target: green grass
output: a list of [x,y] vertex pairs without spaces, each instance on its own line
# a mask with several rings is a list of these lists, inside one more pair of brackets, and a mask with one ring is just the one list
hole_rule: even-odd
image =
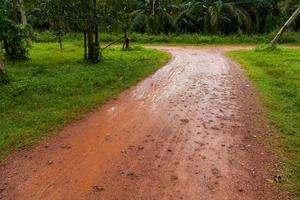
[[123,51],[118,48],[112,48],[104,51],[104,62],[100,64],[89,64],[82,61],[83,53],[83,46],[78,42],[69,42],[64,44],[64,50],[60,52],[59,47],[56,43],[34,43],[30,51],[31,60],[15,62],[8,61],[7,68],[9,83],[0,83],[0,161],[6,157],[10,152],[31,144],[37,141],[41,138],[58,130],[73,120],[81,117],[85,114],[103,103],[114,95],[134,84],[157,69],[169,60],[169,55],[160,51],[136,47],[128,51]]
[[300,198],[300,48],[279,48],[273,51],[263,50],[256,50],[232,52],[229,54],[244,66],[250,78],[254,82],[262,96],[271,124],[277,131],[276,136],[270,140],[279,154],[283,162],[283,170],[285,174],[286,181],[285,184],[295,196],[295,198]]
[[[269,34],[253,35],[240,34],[226,35],[214,35],[192,34],[179,34],[181,35],[173,34],[167,35],[163,34],[157,35],[142,34],[134,33],[129,34],[130,38],[133,43],[148,44],[203,44],[256,44],[269,43],[273,39],[277,32],[274,32]],[[300,34],[295,32],[285,32],[279,43],[287,43],[300,44]],[[54,42],[57,40],[53,34],[48,32],[44,32],[40,33],[36,33],[35,41],[39,42]],[[122,37],[122,34],[114,33],[101,33],[100,36],[101,41],[106,43],[109,42],[114,41]],[[74,33],[69,33],[65,35],[64,40],[67,41],[82,40],[83,36],[82,34]]]

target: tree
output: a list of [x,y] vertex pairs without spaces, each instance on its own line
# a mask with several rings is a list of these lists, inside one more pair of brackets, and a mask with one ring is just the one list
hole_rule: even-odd
[[293,23],[296,18],[300,13],[300,5],[298,8],[292,15],[288,20],[283,26],[272,41],[271,44],[271,48],[274,48],[275,46],[278,42],[285,30]]
[[65,1],[61,0],[50,0],[46,5],[46,9],[48,16],[48,20],[49,18],[51,25],[52,23],[52,29],[55,35],[58,39],[59,45],[60,43],[60,47],[61,51],[63,49],[62,40],[63,35],[65,26],[64,28],[65,12],[66,6],[64,5],[68,5]]
[[23,24],[27,24],[27,18],[26,14],[23,0],[19,0],[19,7],[21,18],[21,23]]
[[97,0],[43,0],[39,3],[35,12],[38,16],[41,16],[44,21],[50,22],[51,26],[51,30],[53,30],[59,41],[62,50],[62,37],[64,32],[71,31],[80,32],[84,33],[84,59],[93,62],[97,62],[101,61],[102,57],[99,42],[99,33],[98,29],[99,17],[98,13]]
[[99,10],[97,6],[97,0],[73,0],[71,4],[70,10],[72,11],[68,16],[67,20],[71,29],[75,29],[77,31],[84,33],[84,55],[85,60],[88,60],[95,63],[102,61],[102,55],[100,47],[99,36],[99,31],[98,26],[100,19],[99,14]]
[[210,1],[202,0],[191,0],[184,3],[179,6],[181,6],[180,10],[182,10],[177,19],[177,23],[179,27],[179,32],[192,32],[215,33],[224,33],[239,32],[244,31],[248,33],[252,26],[251,18],[247,11],[233,1],[231,2],[224,2],[220,0],[214,0]]
[[27,24],[27,20],[24,4],[23,0],[12,0],[13,15],[14,17],[15,22],[19,24]]
[[130,41],[130,40],[128,36],[128,30],[132,22],[133,15],[132,11],[133,1],[131,0],[106,0],[108,1],[103,1],[102,5],[102,13],[101,13],[104,19],[108,20],[112,23],[114,23],[118,25],[123,33],[123,37],[119,40],[123,39],[123,49],[129,49]]
[[98,20],[99,16],[97,14],[97,1],[95,0],[81,0],[81,2],[80,6],[83,8],[85,25],[84,24],[85,29],[84,34],[84,42],[85,46],[87,44],[87,53],[87,58],[88,60],[96,63],[96,62],[100,62],[102,60],[102,56],[99,41]]
[[[167,5],[166,1],[160,0],[141,0],[143,1],[138,1],[136,8],[134,12],[135,17],[131,25],[131,31],[138,32],[148,32],[152,34],[157,34],[162,32],[167,33],[171,32],[175,30],[175,24],[174,19],[169,12],[168,7],[164,7]],[[172,1],[169,6],[173,5]]]

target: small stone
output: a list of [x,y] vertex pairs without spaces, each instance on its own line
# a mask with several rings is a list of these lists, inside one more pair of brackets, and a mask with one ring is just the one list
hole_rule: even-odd
[[178,180],[178,177],[176,175],[172,175],[171,178],[172,181],[174,181]]
[[282,177],[280,175],[276,175],[275,177],[274,175],[274,181],[278,183],[281,183],[282,181]]
[[245,191],[242,189],[237,190],[241,193]]
[[138,146],[139,151],[140,150],[143,150],[145,148],[142,146]]
[[71,145],[61,145],[60,147],[63,149],[71,149]]
[[189,120],[187,119],[181,119],[180,121],[184,123],[189,123]]
[[4,186],[0,186],[0,195],[4,190],[5,192],[6,187]]
[[112,142],[111,135],[106,135],[104,138],[105,141],[108,142]]
[[104,188],[97,185],[95,185],[94,187],[93,185],[93,190],[96,192],[100,192],[104,190]]
[[274,183],[274,181],[270,179],[265,179],[266,181],[270,183]]
[[126,174],[128,175],[126,176],[135,176],[134,172],[130,172]]
[[47,165],[52,165],[53,163],[53,161],[47,161]]

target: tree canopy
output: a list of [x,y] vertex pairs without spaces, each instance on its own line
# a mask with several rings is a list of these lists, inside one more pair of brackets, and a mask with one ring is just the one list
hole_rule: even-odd
[[[121,31],[125,27],[132,32],[149,33],[153,34],[164,33],[203,33],[218,34],[241,33],[268,33],[281,26],[296,9],[299,4],[299,0],[100,0],[97,7],[101,19],[97,22],[103,31]],[[67,8],[73,7],[74,13],[78,13],[79,0],[69,0],[65,1],[57,0],[44,0],[40,1],[34,0],[27,0],[26,3],[30,22],[34,28],[49,28],[40,25],[49,23],[53,29],[57,29],[57,22],[50,19],[42,19],[36,14],[36,10],[41,8],[42,3],[53,4],[58,1],[61,7],[57,7],[56,12],[63,10],[67,12]],[[298,19],[292,26],[295,31],[300,29],[300,23]],[[69,29],[74,26],[71,26],[75,19],[79,21],[83,19],[81,15],[81,19],[76,17],[69,20]],[[54,15],[59,18],[62,15]],[[48,23],[41,22],[44,20]]]

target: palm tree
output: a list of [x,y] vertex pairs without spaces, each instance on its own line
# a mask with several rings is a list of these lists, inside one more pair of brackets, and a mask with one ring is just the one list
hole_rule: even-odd
[[131,14],[135,16],[135,17],[131,26],[131,30],[137,32],[149,32],[153,34],[157,34],[163,32],[167,33],[173,31],[175,26],[173,18],[168,12],[165,6],[166,4],[166,0],[142,0],[137,3],[137,9]]
[[216,33],[225,33],[241,31],[247,32],[251,29],[252,25],[251,18],[247,11],[234,2],[224,2],[221,0],[191,0],[185,2],[181,4],[181,8],[182,12],[178,16],[176,21],[179,27],[179,31],[184,32],[193,32]]
[[300,13],[300,5],[298,8],[288,20],[280,30],[273,40],[272,40],[271,44],[271,48],[274,48],[277,43],[281,37],[283,33],[286,29],[286,28],[290,26],[292,22],[297,18]]

